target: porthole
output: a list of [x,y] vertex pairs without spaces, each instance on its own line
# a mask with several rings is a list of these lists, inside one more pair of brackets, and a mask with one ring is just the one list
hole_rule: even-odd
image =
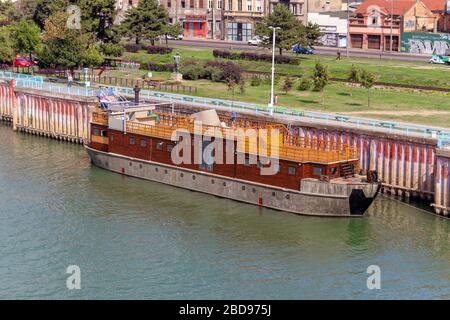
[[254,187],[252,190],[253,193],[256,193],[256,189]]
[[182,173],[181,172],[180,177],[184,177],[184,174]]
[[194,175],[192,175],[192,179],[195,180],[196,178],[196,176]]
[[129,166],[132,167],[132,162],[129,162]]
[[213,178],[211,181],[211,184],[215,184],[215,180]]
[[165,174],[168,174],[168,172],[169,171],[165,170]]
[[226,186],[226,182],[223,182],[223,186],[225,187]]
[[290,199],[290,195],[288,193],[286,196],[287,201],[288,200]]
[[246,187],[244,186],[242,186],[242,190],[245,191],[246,189]]
[[156,166],[155,168],[155,172],[158,172],[159,170]]
[[139,167],[141,170],[143,168],[142,164],[140,164]]
[[272,192],[272,196],[275,197],[276,195],[276,193],[274,192]]

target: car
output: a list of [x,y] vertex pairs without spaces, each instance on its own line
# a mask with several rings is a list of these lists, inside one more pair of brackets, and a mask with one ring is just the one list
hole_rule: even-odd
[[300,54],[314,54],[314,50],[315,51],[313,47],[304,47],[298,44],[296,45],[294,45],[292,49],[293,51],[293,53]]
[[262,37],[256,36],[247,41],[248,45],[257,46],[263,42],[264,41],[268,39],[267,37]]
[[180,35],[176,36],[167,35],[167,39],[172,40],[183,40],[184,37],[183,34],[178,34]]
[[445,52],[445,55],[433,54],[429,61],[432,64],[446,64],[450,65],[450,49]]
[[30,60],[28,57],[16,56],[13,62],[13,66],[16,67],[24,67],[22,68],[31,67],[38,63],[35,61]]

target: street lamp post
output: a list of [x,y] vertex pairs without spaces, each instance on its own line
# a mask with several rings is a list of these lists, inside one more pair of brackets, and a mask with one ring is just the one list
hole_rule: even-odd
[[273,39],[272,58],[272,65],[271,84],[271,90],[269,108],[269,112],[271,116],[273,115],[274,99],[274,83],[275,63],[275,48],[276,34],[276,30],[280,29],[280,27],[269,27],[273,32]]
[[350,24],[350,0],[347,0],[347,31],[346,48],[346,54],[347,58],[349,57],[349,53],[350,39],[350,30],[349,32]]

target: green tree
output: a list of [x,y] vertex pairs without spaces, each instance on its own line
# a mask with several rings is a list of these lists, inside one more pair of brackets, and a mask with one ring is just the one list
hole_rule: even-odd
[[256,34],[264,39],[261,45],[265,47],[272,47],[273,37],[273,31],[270,27],[281,28],[276,31],[276,40],[275,45],[279,50],[280,56],[283,49],[290,49],[295,43],[297,38],[296,33],[300,28],[301,23],[285,5],[280,4],[275,6],[273,12],[262,20],[262,22],[256,25]]
[[20,6],[19,8],[19,12],[22,18],[22,19],[31,20],[32,20],[36,10],[37,4],[41,1],[39,0],[21,0]]
[[32,61],[32,54],[36,52],[39,48],[41,44],[40,34],[40,30],[38,26],[33,22],[25,20],[21,20],[17,25],[12,26],[12,30],[11,35],[16,51],[22,54],[28,54]]
[[13,43],[11,39],[11,28],[7,26],[0,28],[0,63],[5,63],[10,64],[14,58],[15,54]]
[[370,109],[370,90],[373,86],[375,83],[377,78],[376,74],[373,73],[366,70],[362,70],[360,78],[360,82],[362,86],[368,90],[368,106]]
[[154,44],[154,41],[160,36],[164,34],[165,26],[168,22],[168,13],[166,9],[155,0],[140,0],[138,6],[127,11],[126,16],[121,25],[121,30],[124,35],[134,38],[137,45],[142,39],[149,40]]
[[5,1],[0,1],[0,25],[5,25],[10,23],[16,21],[20,20],[20,14],[17,10],[14,4],[11,0],[7,0]]
[[75,3],[81,8],[81,21],[83,29],[87,32],[94,33],[97,39],[103,42],[114,42],[116,39],[116,34],[114,26],[114,22],[116,15],[116,0],[79,0]]
[[[360,82],[361,78],[361,68],[353,64],[352,65],[352,66],[349,73],[348,80],[351,84],[352,87],[355,84]],[[352,89],[350,92],[350,96],[352,96]]]
[[92,38],[92,35],[81,30],[72,29],[68,29],[66,23],[68,16],[66,13],[60,12],[48,18],[45,22],[44,27],[42,48],[38,55],[39,61],[42,66],[55,68],[60,67],[70,69],[73,73],[73,70],[82,66],[87,67],[97,66],[103,62],[103,58],[99,51],[99,47]]
[[292,89],[293,85],[293,81],[290,77],[286,77],[284,80],[283,85],[283,90],[285,93],[286,94]]
[[164,25],[163,32],[163,34],[165,37],[166,46],[168,46],[168,36],[176,37],[183,33],[183,28],[181,24],[179,23],[176,23],[172,24],[168,24]]
[[327,84],[329,83],[331,75],[327,65],[325,65],[319,62],[317,62],[315,66],[314,71],[312,78],[313,82],[313,90],[316,91],[322,92],[322,104],[324,104],[324,90]]
[[304,25],[300,23],[298,27],[298,31],[296,33],[296,38],[297,36],[296,43],[297,43],[305,47],[311,47],[317,44],[317,42],[321,35],[319,25],[308,22],[308,24]]
[[65,11],[69,4],[69,0],[38,0],[33,16],[34,22],[43,30],[46,19],[55,14],[59,12]]

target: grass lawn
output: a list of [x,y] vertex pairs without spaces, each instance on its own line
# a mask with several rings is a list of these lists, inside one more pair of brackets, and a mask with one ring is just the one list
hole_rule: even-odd
[[[344,79],[348,78],[348,74],[352,64],[356,64],[378,75],[378,81],[384,82],[404,84],[412,84],[450,88],[450,67],[445,65],[433,65],[423,62],[407,62],[391,60],[386,60],[359,58],[348,58],[343,57],[341,61],[336,61],[334,56],[324,56],[315,55],[311,56],[301,56],[301,65],[292,65],[280,64],[276,66],[276,71],[285,74],[295,76],[310,75],[317,60],[328,65],[333,77]],[[143,64],[152,61],[163,63],[173,63],[173,55],[179,51],[183,61],[190,58],[208,61],[214,59],[211,48],[199,48],[180,45],[176,45],[172,54],[160,55],[151,55],[143,51],[136,53],[125,53],[123,59],[138,61]],[[253,61],[234,61],[239,63],[245,70],[254,71],[262,71],[269,72],[271,67],[270,63]]]
[[[417,92],[410,90],[370,89],[371,103],[368,108],[368,93],[366,89],[357,87],[352,88],[345,84],[339,83],[333,83],[327,86],[324,93],[324,104],[322,104],[322,93],[318,92],[296,90],[298,81],[294,84],[294,88],[285,95],[281,89],[283,79],[276,85],[276,93],[278,97],[278,105],[303,110],[337,113],[361,117],[417,123],[445,127],[450,127],[450,94],[437,92]],[[224,83],[219,83],[206,80],[198,80],[196,81],[182,81],[186,85],[191,85],[198,88],[198,96],[210,97],[222,99],[233,100],[233,95]],[[269,100],[270,85],[266,83],[254,87],[247,81],[244,93],[240,93],[239,87],[235,87],[234,100],[267,105]],[[113,71],[114,75],[126,77],[139,77],[147,73],[143,70],[137,71]],[[169,79],[170,75],[168,72],[153,72],[153,78],[160,79]]]

